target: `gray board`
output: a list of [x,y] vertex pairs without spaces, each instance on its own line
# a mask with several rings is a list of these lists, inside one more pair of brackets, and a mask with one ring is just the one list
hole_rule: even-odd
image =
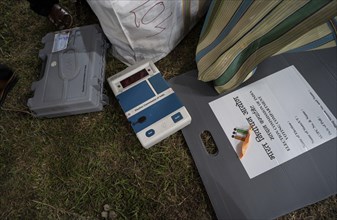
[[[264,173],[254,178],[250,179],[247,174],[214,115],[208,103],[224,95],[218,95],[211,84],[203,82],[197,80],[197,71],[191,71],[171,79],[170,83],[177,94],[188,110],[192,118],[192,123],[182,130],[183,134],[202,180],[218,219],[272,219],[283,215],[295,210],[317,202],[335,194],[337,190],[336,138],[327,142]],[[239,88],[292,65],[294,65],[316,92],[336,117],[336,78],[337,73],[336,60],[336,47],[328,49],[307,52],[282,54],[268,59],[259,65],[256,72],[251,79],[242,84]],[[205,131],[209,131],[219,151],[214,155],[207,152],[201,139],[201,134]]]

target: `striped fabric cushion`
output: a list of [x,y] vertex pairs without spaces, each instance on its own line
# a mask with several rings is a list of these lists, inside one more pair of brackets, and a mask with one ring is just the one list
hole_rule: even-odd
[[215,89],[220,93],[234,89],[247,78],[258,64],[268,57],[285,52],[294,52],[308,50],[319,49],[336,46],[336,34],[337,20],[335,16],[337,15],[337,0],[274,0],[270,1],[262,0],[213,0],[210,6],[200,37],[196,53],[196,58],[199,74],[199,79],[203,81],[214,81]]

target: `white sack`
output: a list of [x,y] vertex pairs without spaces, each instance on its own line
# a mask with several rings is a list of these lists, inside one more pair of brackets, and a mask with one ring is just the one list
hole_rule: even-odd
[[87,0],[87,1],[98,18],[104,32],[112,44],[112,50],[113,54],[116,58],[129,65],[145,59],[150,59],[155,62],[166,56],[183,38],[188,32],[205,13],[208,6],[209,0]]

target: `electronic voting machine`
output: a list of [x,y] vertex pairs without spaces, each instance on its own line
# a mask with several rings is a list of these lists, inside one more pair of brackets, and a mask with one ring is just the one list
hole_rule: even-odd
[[120,104],[126,116],[143,147],[147,149],[191,123],[191,118],[187,110],[180,101],[175,93],[162,76],[152,61],[145,61],[129,67],[113,76],[108,78],[108,82]]

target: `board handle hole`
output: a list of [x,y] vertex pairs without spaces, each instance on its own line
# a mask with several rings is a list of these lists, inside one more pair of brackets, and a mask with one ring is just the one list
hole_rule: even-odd
[[218,149],[212,136],[210,132],[206,130],[207,131],[203,131],[200,136],[204,146],[206,150],[209,154],[214,156],[217,155],[218,151]]

